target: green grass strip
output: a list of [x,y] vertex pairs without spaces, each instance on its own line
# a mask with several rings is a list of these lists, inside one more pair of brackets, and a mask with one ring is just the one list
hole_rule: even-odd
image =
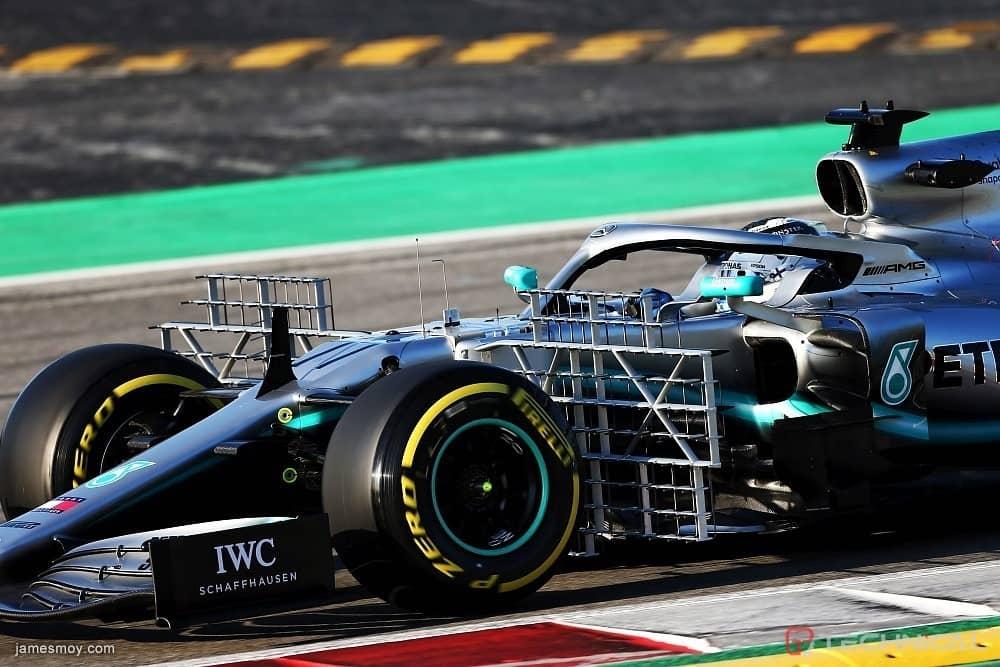
[[[933,636],[992,628],[1000,626],[1000,616],[941,623],[826,638],[818,638],[813,641],[812,648],[822,648],[855,645],[902,639]],[[616,667],[669,667],[717,663],[732,660],[763,657],[786,654],[787,648],[783,642],[750,647],[724,650],[714,653],[694,655],[672,656],[635,661],[614,663]]]
[[[812,123],[779,127],[675,136],[652,140],[625,141],[578,147],[403,165],[157,192],[0,206],[0,231],[6,250],[0,258],[0,276],[214,254],[489,227],[508,224],[656,210],[815,193],[813,173],[816,160],[845,141],[849,128]],[[996,128],[1000,105],[940,111],[906,128],[905,139],[913,140]]]

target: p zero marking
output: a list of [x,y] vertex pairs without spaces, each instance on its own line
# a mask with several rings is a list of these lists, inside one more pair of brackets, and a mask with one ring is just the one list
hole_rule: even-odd
[[[426,533],[420,514],[415,481],[405,473],[400,478],[403,503],[406,508],[405,519],[416,547],[435,569],[450,578],[465,571],[462,567],[445,557]],[[452,405],[466,397],[482,393],[510,394],[510,389],[507,385],[499,383],[477,383],[461,387],[448,393],[433,403],[419,420],[409,437],[405,446],[402,459],[402,467],[408,471],[412,469],[415,456],[421,440],[430,426],[439,415]]]
[[[101,428],[111,416],[116,408],[116,401],[136,390],[153,385],[174,385],[192,391],[204,389],[203,385],[195,381],[178,375],[168,374],[152,374],[133,379],[114,388],[111,393],[100,405],[90,421],[85,427],[74,454],[73,488],[77,487],[87,479],[87,464],[93,441]],[[220,407],[216,399],[216,406]]]

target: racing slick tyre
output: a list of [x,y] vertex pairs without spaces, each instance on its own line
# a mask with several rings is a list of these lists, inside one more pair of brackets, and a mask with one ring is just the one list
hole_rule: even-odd
[[154,437],[176,432],[206,416],[218,406],[211,400],[184,401],[184,410],[178,410],[180,392],[218,386],[216,378],[197,364],[170,352],[146,346],[126,344],[106,344],[80,349],[55,360],[32,378],[11,407],[0,438],[0,510],[8,519],[66,492],[132,456],[127,441],[137,435]]
[[546,582],[556,561],[564,554],[575,529],[580,490],[575,455],[564,420],[541,389],[509,371],[482,363],[450,360],[406,367],[378,380],[355,400],[334,430],[326,453],[322,485],[323,507],[329,515],[334,544],[345,565],[366,588],[397,606],[431,612],[467,613],[502,606],[529,594]]

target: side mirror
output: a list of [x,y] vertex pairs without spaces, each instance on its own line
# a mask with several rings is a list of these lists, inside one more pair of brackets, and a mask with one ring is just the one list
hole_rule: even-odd
[[711,276],[703,278],[700,284],[701,296],[710,298],[719,297],[736,297],[759,296],[763,293],[763,278],[755,275],[732,277],[715,277]]
[[537,271],[533,268],[524,266],[514,265],[506,268],[503,275],[504,282],[512,287],[515,291],[520,292],[537,289],[538,287]]

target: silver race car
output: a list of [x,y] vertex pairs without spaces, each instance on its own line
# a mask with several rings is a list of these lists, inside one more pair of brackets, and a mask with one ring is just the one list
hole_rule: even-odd
[[[819,193],[843,226],[790,218],[761,220],[740,231],[653,224],[610,224],[596,229],[544,288],[531,267],[509,267],[504,278],[527,304],[520,314],[471,320],[448,308],[441,321],[377,332],[341,331],[335,327],[329,280],[219,274],[205,275],[204,321],[160,324],[164,349],[118,344],[85,348],[52,362],[32,379],[11,409],[0,442],[0,574],[16,593],[0,606],[1,618],[48,620],[130,604],[155,605],[156,615],[168,621],[201,611],[330,593],[334,563],[330,548],[363,586],[403,607],[464,612],[505,605],[539,588],[564,554],[594,555],[613,539],[707,541],[722,533],[779,531],[829,513],[855,512],[956,471],[984,471],[1000,464],[1000,240],[1000,131],[899,145],[902,126],[927,114],[887,106],[833,110],[826,121],[851,126],[849,141],[816,166]],[[654,285],[631,292],[582,290],[602,264],[652,252],[666,264],[682,252],[703,262],[684,289],[673,295]]]

